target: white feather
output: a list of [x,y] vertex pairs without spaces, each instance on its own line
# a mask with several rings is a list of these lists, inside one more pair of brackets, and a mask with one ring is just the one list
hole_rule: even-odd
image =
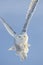
[[15,38],[16,37],[16,33],[6,22],[1,16],[0,19],[0,20],[4,26],[11,36]]
[[9,51],[14,50],[15,50],[17,55],[20,56],[21,59],[23,60],[27,58],[30,46],[30,44],[28,42],[28,36],[26,32],[27,24],[28,26],[29,21],[28,21],[31,16],[32,13],[35,7],[38,0],[32,0],[30,4],[29,8],[26,15],[26,22],[23,28],[22,33],[23,34],[17,35],[16,32],[14,32],[12,28],[8,25],[2,17],[0,17],[2,23],[6,29],[10,34],[14,39],[15,37],[15,42],[14,46],[11,47],[7,50],[11,50]]
[[29,19],[30,21],[30,17],[31,17],[35,7],[38,1],[39,0],[32,0],[27,11],[26,17],[26,21],[23,27],[23,28],[22,32],[26,32],[30,22]]

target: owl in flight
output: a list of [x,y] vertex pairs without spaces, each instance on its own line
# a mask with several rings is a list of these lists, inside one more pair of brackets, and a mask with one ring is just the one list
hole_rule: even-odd
[[39,0],[32,0],[27,11],[25,24],[24,25],[22,30],[20,34],[18,35],[7,23],[1,16],[0,19],[0,20],[10,35],[15,39],[15,43],[8,49],[9,51],[14,50],[19,57],[23,60],[25,60],[27,58],[30,46],[30,43],[29,45],[28,41],[27,28],[30,22],[29,20],[33,12],[36,5],[38,1]]

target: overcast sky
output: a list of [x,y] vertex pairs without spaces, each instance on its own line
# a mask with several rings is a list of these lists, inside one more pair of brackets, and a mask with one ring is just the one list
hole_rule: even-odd
[[[30,50],[28,56],[28,57],[25,61],[21,62],[19,57],[15,55],[17,54],[13,51],[8,51],[8,48],[12,46],[14,42],[14,40],[9,34],[4,27],[0,21],[0,65],[43,65],[43,0],[39,0],[39,2],[38,2],[36,7],[35,10],[33,17],[31,19],[30,24],[28,28],[28,32],[27,32],[29,36],[29,42],[31,45]],[[28,7],[31,0],[0,0],[0,16],[2,16],[11,27],[19,34],[22,29],[23,25],[25,22],[25,18]]]

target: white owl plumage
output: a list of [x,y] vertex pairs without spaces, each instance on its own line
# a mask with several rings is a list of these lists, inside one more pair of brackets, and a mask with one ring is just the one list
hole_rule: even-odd
[[15,50],[17,55],[20,56],[21,59],[23,60],[27,58],[27,55],[29,51],[30,43],[29,45],[28,40],[27,29],[28,27],[27,26],[29,25],[30,21],[29,20],[36,5],[38,1],[39,0],[32,0],[29,6],[26,16],[26,21],[23,27],[21,34],[18,35],[6,22],[1,16],[0,19],[0,20],[6,29],[9,33],[15,40],[16,41],[14,45],[7,50]]

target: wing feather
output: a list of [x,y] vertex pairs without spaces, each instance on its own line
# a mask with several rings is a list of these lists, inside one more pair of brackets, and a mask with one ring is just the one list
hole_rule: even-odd
[[29,25],[30,21],[29,20],[33,12],[36,5],[38,1],[39,0],[32,0],[27,11],[26,17],[26,21],[23,27],[23,28],[22,32],[26,32],[27,30],[27,26]]
[[16,34],[15,30],[14,32],[13,30],[6,22],[1,16],[0,19],[2,23],[11,36],[15,38]]

